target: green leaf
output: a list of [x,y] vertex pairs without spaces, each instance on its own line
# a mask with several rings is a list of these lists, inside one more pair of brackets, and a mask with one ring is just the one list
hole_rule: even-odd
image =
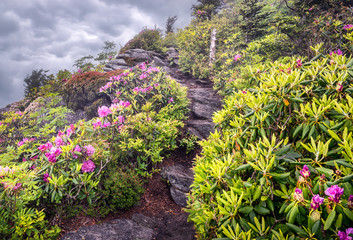
[[251,206],[245,206],[247,207],[243,207],[239,209],[239,213],[240,212],[244,214],[249,214],[253,209],[253,207]]
[[342,224],[342,218],[343,218],[342,214],[339,214],[339,215],[335,224],[336,229],[340,228]]
[[353,221],[353,215],[352,211],[346,208],[343,208],[343,210],[345,214],[349,219]]
[[304,237],[308,237],[308,234],[301,228],[293,224],[287,223],[286,224],[288,227],[290,229],[295,233],[299,235],[300,236]]
[[320,173],[323,174],[327,177],[331,177],[333,174],[334,173],[333,170],[327,168],[321,167],[316,167],[318,168],[314,168]]
[[294,205],[291,210],[288,221],[290,223],[294,223],[295,217],[296,219],[298,212],[299,214],[298,207],[297,205]]
[[259,205],[258,205],[254,207],[254,210],[258,213],[262,215],[266,215],[270,213],[270,210],[266,208]]
[[324,226],[324,230],[328,230],[331,226],[334,220],[336,215],[336,211],[334,209],[328,216],[325,222]]
[[255,191],[254,195],[253,196],[253,201],[257,200],[260,196],[262,191],[261,186],[258,186]]

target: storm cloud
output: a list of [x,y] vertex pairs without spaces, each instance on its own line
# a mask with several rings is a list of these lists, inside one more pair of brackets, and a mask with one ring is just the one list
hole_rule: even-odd
[[33,0],[29,1],[17,0],[0,0],[0,108],[12,102],[22,99],[24,90],[23,79],[35,69],[41,69],[48,70],[54,74],[61,69],[73,70],[72,66],[75,60],[89,54],[94,55],[101,51],[105,41],[112,41],[122,46],[145,27],[152,28],[157,27],[164,30],[166,20],[169,16],[178,15],[178,20],[174,26],[181,28],[185,26],[190,22],[192,4],[197,0],[151,0],[147,1],[139,0]]

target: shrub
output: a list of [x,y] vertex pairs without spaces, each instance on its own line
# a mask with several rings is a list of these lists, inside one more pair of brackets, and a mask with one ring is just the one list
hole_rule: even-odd
[[124,53],[126,51],[130,49],[142,49],[159,53],[163,53],[161,31],[157,29],[149,29],[145,28],[137,35],[134,38],[127,42],[123,48],[121,48],[120,53]]
[[203,150],[202,155],[197,160],[194,168],[195,178],[189,198],[189,219],[194,222],[200,239],[222,238],[239,239],[299,239],[303,238],[332,239],[339,231],[343,231],[353,225],[352,201],[353,197],[352,147],[353,113],[352,85],[353,73],[353,59],[340,54],[321,55],[306,63],[302,63],[300,58],[285,64],[276,62],[261,71],[253,71],[253,76],[258,82],[256,87],[237,91],[226,98],[224,109],[214,115],[217,131],[209,139],[201,143]]
[[186,94],[186,89],[182,87],[164,73],[158,68],[148,67],[145,63],[116,76],[112,76],[107,84],[99,90],[109,95],[113,103],[110,107],[104,106],[98,109],[100,118],[92,123],[98,135],[112,143],[111,150],[116,159],[122,163],[129,164],[134,163],[137,168],[137,158],[141,158],[142,163],[150,167],[158,162],[162,161],[162,153],[166,151],[175,149],[177,146],[175,139],[178,134],[178,128],[183,126],[182,120],[185,119],[185,115],[187,111],[188,101]]
[[[74,75],[69,81],[65,83],[63,91],[63,99],[67,105],[68,108],[75,110],[75,111],[79,109],[84,110],[86,106],[90,107],[94,102],[101,98],[103,99],[105,104],[109,103],[109,99],[103,95],[99,93],[99,88],[107,83],[107,79],[115,74],[119,74],[123,71],[118,70],[107,73],[96,72],[92,71],[80,74]],[[89,108],[89,113],[96,112],[97,108],[95,109]]]
[[115,209],[126,209],[131,207],[135,205],[138,201],[143,190],[143,185],[136,172],[128,169],[124,170],[119,168],[115,168],[107,172],[102,182],[103,190],[101,191],[102,195],[102,199],[110,208]]

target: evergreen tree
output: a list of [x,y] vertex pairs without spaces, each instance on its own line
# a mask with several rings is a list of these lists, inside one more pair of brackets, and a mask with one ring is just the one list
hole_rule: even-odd
[[198,4],[193,4],[192,9],[194,15],[198,16],[198,14],[202,18],[210,20],[212,17],[212,16],[216,14],[223,4],[223,0],[197,0]]
[[263,11],[265,4],[260,0],[242,0],[240,3],[239,14],[241,15],[242,19],[239,26],[245,35],[245,41],[248,43],[253,40],[262,36],[266,33],[266,29],[269,25],[268,17],[272,13]]
[[45,70],[42,69],[38,70],[33,70],[31,75],[26,75],[28,76],[24,79],[25,93],[25,97],[29,97],[33,96],[38,92],[39,88],[44,86],[45,85],[51,80],[52,80],[52,77],[45,74],[50,70]]
[[176,15],[174,16],[169,16],[166,23],[166,29],[165,33],[167,34],[169,33],[173,33],[174,31],[174,25],[178,18]]

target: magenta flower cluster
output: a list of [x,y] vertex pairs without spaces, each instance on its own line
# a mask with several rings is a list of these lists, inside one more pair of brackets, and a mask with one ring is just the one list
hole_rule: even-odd
[[111,115],[111,110],[107,107],[106,106],[102,106],[98,108],[98,113],[99,117],[107,117],[110,113]]
[[21,146],[25,143],[28,142],[35,141],[35,138],[29,138],[31,139],[25,138],[24,138],[20,141],[19,141],[17,145],[20,146]]
[[85,161],[84,161],[82,165],[81,170],[84,173],[89,172],[93,172],[95,168],[95,165],[93,161],[89,160]]
[[300,170],[300,174],[305,178],[308,178],[310,175],[311,174],[309,169],[307,165],[304,165],[302,170]]
[[344,192],[344,188],[340,188],[338,185],[334,185],[326,189],[325,193],[328,197],[329,200],[334,202],[337,203],[341,200],[340,199]]
[[347,31],[350,30],[352,30],[353,29],[353,25],[352,24],[348,24],[344,26],[343,29]]
[[349,228],[347,229],[345,230],[347,231],[338,231],[338,234],[337,234],[339,238],[339,240],[352,240],[353,238],[353,228]]
[[343,55],[343,53],[340,49],[336,49],[338,50],[332,52],[332,50],[329,55],[332,56],[334,54],[339,55]]
[[318,209],[320,205],[324,202],[324,198],[323,198],[319,196],[321,195],[317,194],[313,196],[312,199],[311,204],[311,208],[314,210]]
[[234,56],[234,60],[236,61],[240,61],[238,60],[242,57],[240,56],[242,55],[238,54]]

